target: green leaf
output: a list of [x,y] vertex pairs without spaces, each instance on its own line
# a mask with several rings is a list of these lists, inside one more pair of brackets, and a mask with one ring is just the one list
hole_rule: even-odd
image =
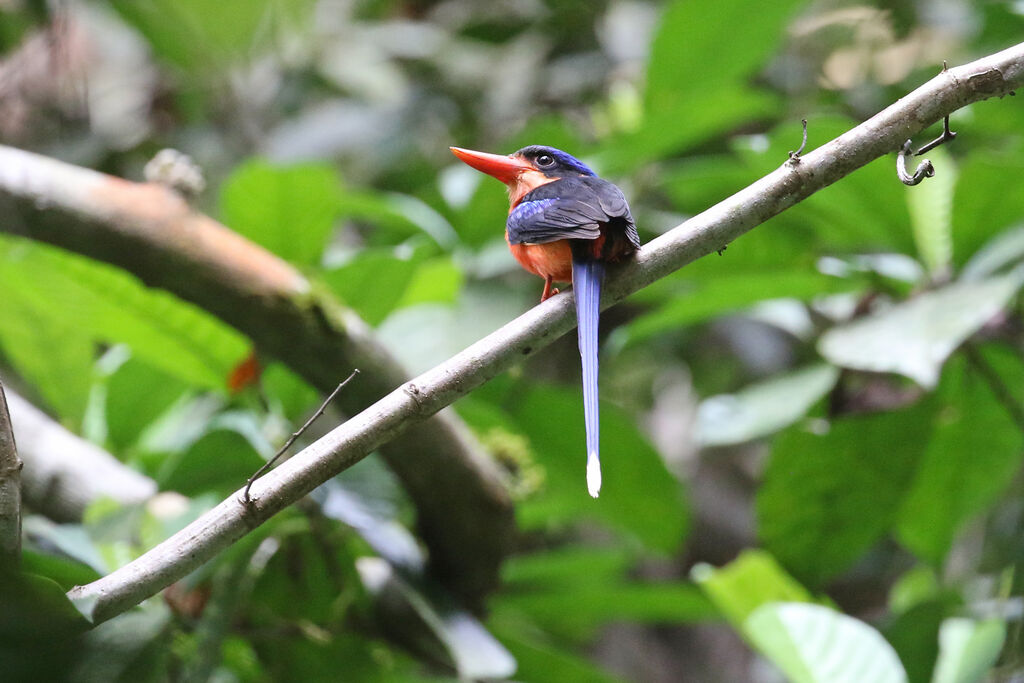
[[[49,307],[38,301],[18,295],[19,290],[6,290],[0,302],[0,350],[21,376],[33,386],[42,398],[64,423],[74,429],[81,426],[89,396],[93,365],[96,352],[94,343],[88,334],[58,318]],[[4,282],[4,274],[0,271],[0,283]]]
[[991,240],[992,236],[1019,222],[1024,214],[1024,193],[1007,191],[1006,179],[1021,176],[1024,172],[1024,163],[1018,155],[1010,153],[998,156],[987,154],[974,156],[964,163],[960,169],[956,198],[953,208],[953,226],[954,256],[959,260],[966,259]]
[[703,563],[694,566],[690,575],[717,608],[736,629],[742,630],[747,619],[755,610],[765,604],[779,602],[813,602],[812,595],[785,571],[769,553],[759,550],[746,550],[726,566],[717,569]]
[[796,422],[834,386],[840,371],[833,366],[819,363],[753,384],[734,394],[711,396],[700,403],[697,418],[697,440],[703,446],[719,446],[743,443],[774,433]]
[[708,98],[725,87],[742,84],[766,63],[785,35],[785,25],[802,1],[792,0],[752,5],[742,0],[674,0],[664,11],[651,47],[647,77],[646,103],[650,110],[675,105],[682,101]]
[[888,530],[897,517],[899,505],[925,451],[932,425],[933,403],[925,401],[910,408],[869,416],[852,416],[834,420],[825,434],[815,434],[794,427],[777,437],[756,503],[759,534],[765,545],[795,575],[814,586],[844,570]]
[[652,624],[674,624],[710,621],[717,617],[717,611],[700,590],[691,584],[679,582],[632,582],[622,581],[606,585],[586,585],[566,587],[558,590],[535,590],[523,593],[512,591],[492,601],[491,607],[497,616],[508,610],[524,613],[548,631],[578,640],[591,637],[600,625],[613,621],[623,621]]
[[[727,261],[732,253],[743,246],[730,247],[720,261],[716,256],[709,257],[710,263],[697,269],[701,272],[667,281],[650,292],[637,296],[638,300],[655,300],[658,306],[613,332],[608,345],[617,351],[661,334],[676,332],[681,328],[717,316],[739,311],[765,299],[789,297],[808,300],[826,293],[850,289],[850,282],[823,274],[806,265],[795,268],[752,267],[739,269]],[[719,266],[718,272],[708,272],[712,266]]]
[[212,491],[225,496],[240,488],[252,474],[265,463],[250,438],[240,429],[233,428],[225,420],[219,421],[225,428],[217,428],[216,424],[173,463],[167,475],[161,478],[161,488],[177,491],[189,497]]
[[[921,557],[939,566],[950,548],[956,533],[968,519],[984,510],[1010,483],[1020,466],[1024,441],[1019,428],[985,379],[961,360],[946,371],[939,391],[943,405],[926,451],[901,509],[898,530],[901,542]],[[1019,375],[1024,369],[1017,363],[1008,376]]]
[[411,257],[403,258],[390,249],[371,249],[361,251],[344,265],[324,272],[321,277],[341,299],[371,325],[376,325],[383,321],[396,307],[415,276],[417,262]]
[[953,618],[943,621],[939,634],[939,656],[931,683],[975,683],[986,680],[991,667],[996,663],[1006,637],[1006,626],[1004,622],[997,620],[978,621],[965,618]]
[[[472,680],[510,677],[516,670],[516,661],[503,645],[494,638],[475,617],[445,600],[431,600],[428,594],[404,579],[384,560],[379,558],[362,557],[355,564],[363,583],[369,592],[394,603],[393,609],[402,609],[405,615],[404,620],[410,623],[419,622],[437,643],[429,642],[420,635],[415,647],[428,655],[440,647],[462,680]],[[415,633],[421,629],[411,629],[408,634]]]
[[502,581],[514,591],[556,587],[569,588],[584,583],[604,584],[623,578],[631,562],[631,555],[623,548],[592,548],[573,545],[566,547],[510,557],[502,564]]
[[239,166],[225,182],[220,194],[221,216],[228,226],[285,259],[301,265],[314,265],[318,263],[339,212],[340,180],[336,169],[326,164],[303,164],[287,166],[277,166],[263,160],[253,159]]
[[75,664],[76,681],[122,681],[129,680],[146,681],[159,680],[161,659],[160,651],[168,647],[169,627],[172,618],[170,609],[161,601],[149,601],[142,607],[131,610],[97,626],[86,635],[81,653]]
[[906,194],[914,237],[918,252],[929,273],[934,276],[947,272],[952,262],[952,207],[957,175],[954,161],[941,147],[929,153],[940,170],[934,177],[919,185],[906,190]]
[[503,567],[504,591],[490,602],[490,607],[494,615],[523,614],[549,632],[580,642],[590,638],[601,625],[611,620],[628,620],[649,623],[681,623],[707,620],[716,617],[715,609],[693,584],[678,582],[632,581],[627,572],[635,562],[633,554],[622,548],[568,547],[510,558]]
[[[5,572],[0,577],[0,642],[4,645],[14,642],[24,644],[35,639],[63,639],[86,630],[87,622],[66,595],[63,589],[51,579],[33,574]],[[9,672],[6,668],[8,663],[5,658],[5,678]]]
[[261,375],[261,386],[271,404],[280,406],[280,411],[286,419],[301,424],[313,408],[318,406],[319,392],[306,381],[283,364],[274,362],[269,364]]
[[78,524],[58,524],[37,515],[30,515],[25,518],[23,523],[25,535],[32,537],[34,541],[41,541],[42,545],[57,549],[66,556],[84,564],[102,574],[108,572],[110,568],[92,539],[83,527]]
[[607,165],[618,168],[634,166],[638,163],[686,148],[752,118],[769,114],[776,106],[775,98],[750,89],[748,81],[776,49],[784,34],[785,23],[799,4],[798,0],[752,5],[741,0],[675,0],[664,12],[652,44],[648,67],[643,119],[639,131],[621,137],[612,143],[604,158]]
[[135,278],[113,267],[43,244],[0,235],[0,290],[5,293],[3,307],[19,304],[50,315],[83,336],[108,343],[124,343],[131,347],[134,356],[190,384],[221,391],[229,371],[246,352],[247,345],[242,336],[209,314],[163,291],[147,288]]
[[545,488],[536,496],[522,503],[517,510],[521,523],[527,528],[574,521],[580,518],[596,518],[617,529],[629,532],[653,549],[663,552],[671,552],[680,546],[686,532],[688,514],[680,486],[668,472],[657,454],[626,415],[607,402],[601,404],[603,486],[599,500],[592,500],[587,493],[585,481],[585,453],[582,400],[579,390],[546,387],[534,389],[517,397],[513,413],[518,420],[520,429],[530,440],[538,460],[546,471]]
[[765,93],[752,91],[747,86],[731,88],[722,85],[691,99],[684,99],[670,105],[656,106],[646,110],[642,127],[633,132],[622,134],[608,143],[599,156],[598,166],[605,172],[620,173],[635,168],[644,162],[681,152],[715,136],[736,128],[754,118],[767,118],[777,113],[779,104],[776,98]]
[[115,0],[112,5],[124,20],[140,31],[158,56],[199,76],[208,76],[210,67],[225,68],[230,62],[245,59],[258,44],[273,36],[268,22],[280,23],[282,19],[290,16],[292,21],[302,21],[314,4],[308,0],[273,0],[257,3],[246,0],[221,0],[215,3],[202,0]]
[[[412,196],[398,193],[390,193],[361,189],[347,189],[340,193],[338,208],[341,216],[371,225],[374,229],[365,235],[370,246],[392,245],[403,238],[417,236],[427,236],[437,245],[447,248],[452,247],[459,237],[447,219],[428,204]],[[492,214],[500,218],[508,208],[505,200],[505,208]],[[495,182],[496,189],[502,187]]]
[[489,628],[509,650],[517,662],[516,680],[529,681],[586,681],[596,683],[611,683],[624,680],[601,670],[582,654],[574,652],[560,643],[552,642],[531,623],[515,618],[515,615],[495,614],[488,622]]
[[1014,266],[1024,259],[1024,226],[1017,226],[1000,233],[987,242],[984,246],[972,255],[961,271],[960,278],[964,280],[981,280],[1006,268]]
[[462,272],[452,261],[449,257],[439,257],[421,263],[415,271],[396,307],[401,308],[418,304],[435,302],[448,303],[455,301],[461,289],[463,282]]
[[918,605],[923,604],[936,598],[942,592],[939,580],[934,569],[926,565],[916,565],[900,576],[890,589],[888,602],[890,611],[897,615],[907,611]]
[[31,550],[26,540],[26,547],[23,546],[21,568],[24,573],[40,575],[56,582],[66,591],[77,585],[83,585],[98,579],[103,575],[90,566],[67,557],[49,552]]
[[941,599],[932,599],[918,603],[886,622],[883,634],[896,651],[904,667],[910,683],[926,683],[930,680],[939,652],[939,632],[941,623],[950,613],[960,609],[959,601],[951,598]]
[[957,347],[1005,307],[1024,282],[1024,271],[1016,271],[1007,275],[978,281],[958,282],[924,294],[886,310],[829,330],[821,338],[818,345],[819,352],[832,363],[845,367],[876,372],[896,372],[909,377],[925,387],[936,386],[943,363]]
[[116,452],[134,445],[144,430],[187,392],[190,387],[179,379],[159,370],[144,362],[131,357],[106,379],[106,395],[104,413],[108,438]]
[[865,681],[876,683],[905,683],[907,676],[894,650],[876,630],[860,621],[823,606],[799,603],[775,603],[761,606],[745,621],[745,630],[753,644],[794,683],[859,683]]

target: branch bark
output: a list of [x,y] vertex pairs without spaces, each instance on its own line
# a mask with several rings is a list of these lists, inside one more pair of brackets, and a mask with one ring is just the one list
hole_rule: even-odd
[[16,568],[20,564],[21,546],[21,504],[20,485],[22,462],[19,458],[13,432],[12,423],[2,382],[0,382],[0,570]]
[[154,481],[123,464],[108,452],[70,432],[19,395],[8,389],[7,397],[21,456],[26,465],[22,474],[22,494],[26,505],[58,522],[79,521],[88,505],[100,498],[110,498],[126,505],[146,501],[158,492]]
[[[280,360],[327,394],[355,367],[363,372],[337,402],[349,415],[360,411],[409,377],[407,373],[374,339],[366,323],[331,296],[317,289],[291,266],[212,219],[193,210],[178,194],[161,185],[135,183],[0,145],[0,230],[47,242],[123,268],[151,286],[161,287],[207,310],[249,336],[261,351]],[[381,448],[381,452],[416,506],[420,534],[429,549],[431,574],[473,606],[497,585],[499,566],[515,539],[513,507],[497,468],[454,413],[445,411]]]
[[[539,350],[573,327],[572,298],[567,293],[549,299],[454,357],[395,390],[258,481],[252,488],[254,503],[248,513],[237,493],[190,525],[133,562],[92,583],[70,590],[69,597],[92,604],[94,620],[106,620],[124,611],[201,564],[261,522],[418,421],[432,415],[519,360]],[[1023,44],[943,73],[867,121],[807,155],[793,160],[736,194],[649,243],[632,262],[611,270],[603,303],[606,307],[698,258],[718,250],[742,234],[876,158],[898,149],[904,140],[969,103],[1007,94],[1024,84],[1024,48]]]

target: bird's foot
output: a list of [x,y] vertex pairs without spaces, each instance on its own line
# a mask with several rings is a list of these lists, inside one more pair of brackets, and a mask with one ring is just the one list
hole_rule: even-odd
[[543,302],[549,298],[555,295],[560,293],[560,288],[549,288],[551,289],[546,289],[540,301]]

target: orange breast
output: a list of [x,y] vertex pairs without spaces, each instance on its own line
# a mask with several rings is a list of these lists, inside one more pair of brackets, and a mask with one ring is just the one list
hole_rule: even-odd
[[543,278],[551,277],[554,281],[563,282],[572,282],[572,253],[567,239],[543,244],[521,244],[509,245],[511,253],[524,269]]

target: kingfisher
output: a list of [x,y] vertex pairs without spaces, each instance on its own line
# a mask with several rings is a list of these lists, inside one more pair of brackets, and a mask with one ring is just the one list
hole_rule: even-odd
[[451,151],[466,164],[507,184],[510,203],[505,236],[512,255],[524,269],[545,279],[541,303],[559,291],[552,286],[557,282],[572,282],[578,322],[578,340],[581,357],[587,456],[586,476],[589,494],[596,499],[601,487],[599,444],[598,374],[598,330],[601,291],[606,263],[618,261],[634,253],[640,246],[639,237],[627,202],[621,190],[613,184],[598,177],[590,167],[568,153],[549,146],[531,145],[508,155],[493,154],[452,147]]

